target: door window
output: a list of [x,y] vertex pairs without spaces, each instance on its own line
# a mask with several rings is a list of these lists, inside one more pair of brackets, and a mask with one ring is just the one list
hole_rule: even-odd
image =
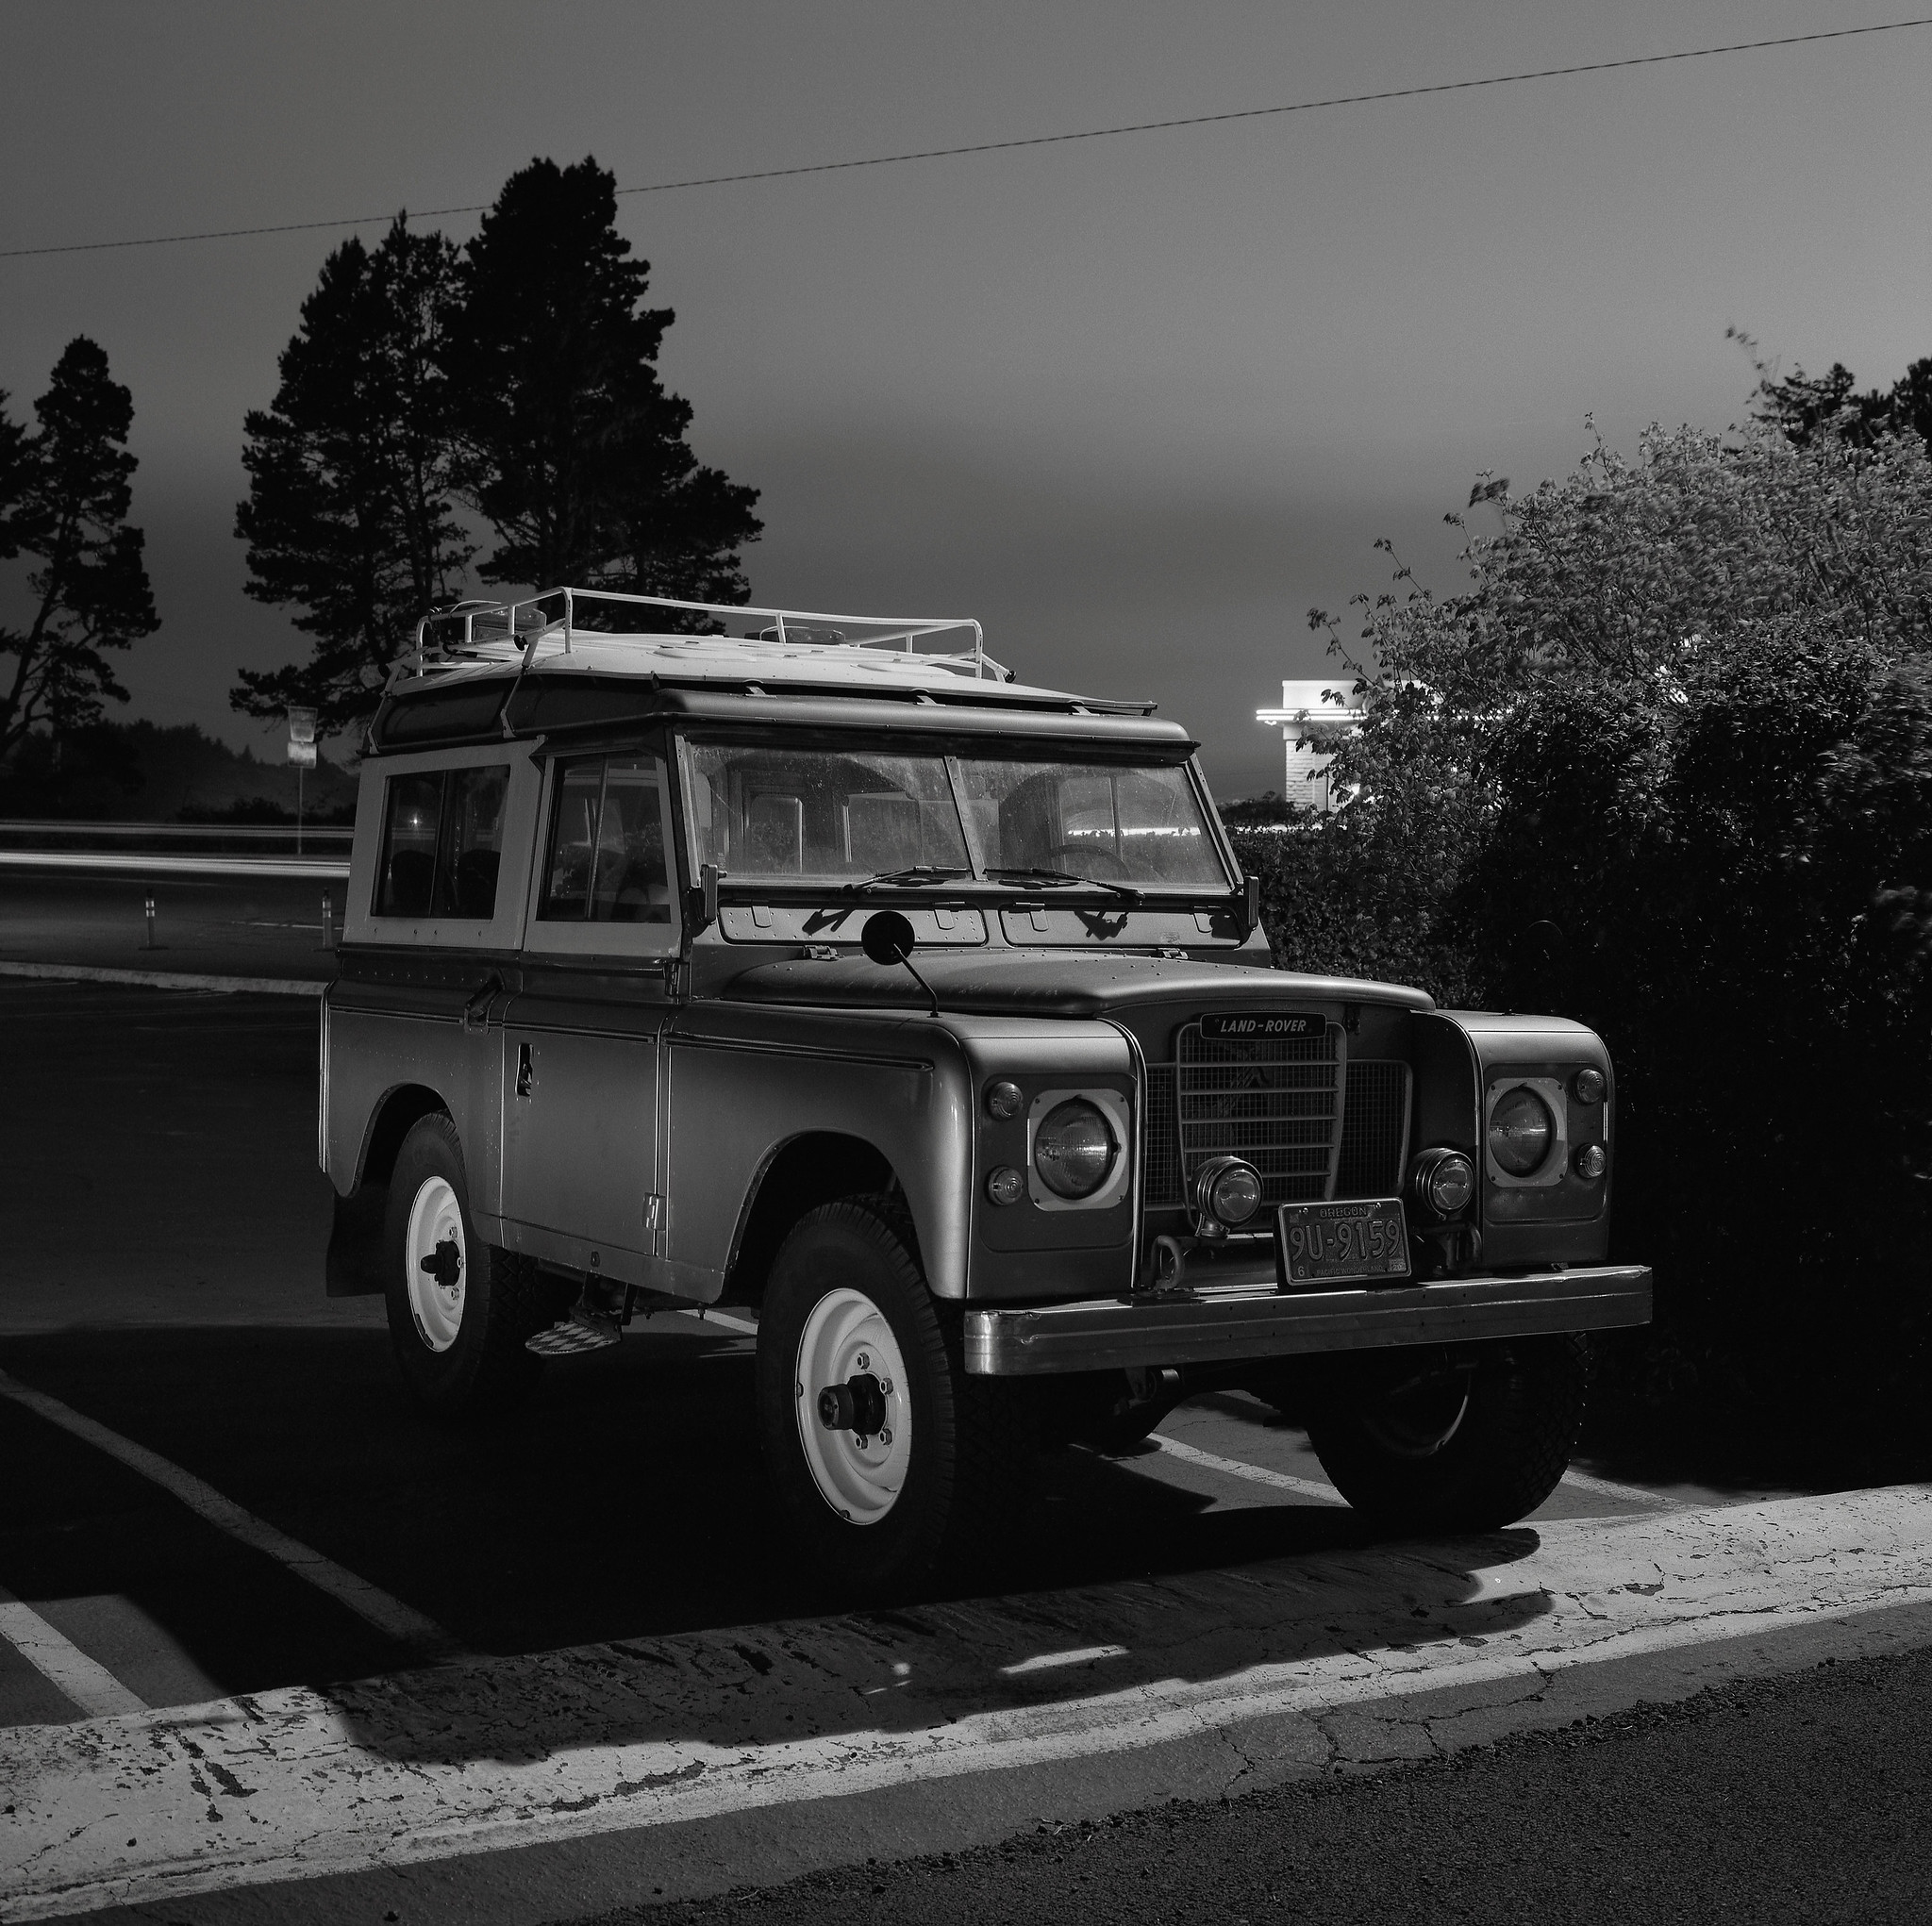
[[382,854],[372,914],[377,918],[447,919],[484,923],[494,919],[508,776],[507,764],[413,773],[391,779],[387,788]]
[[564,922],[669,924],[672,921],[671,891],[667,870],[663,768],[655,756],[632,753],[574,759],[559,766],[538,917],[541,921]]

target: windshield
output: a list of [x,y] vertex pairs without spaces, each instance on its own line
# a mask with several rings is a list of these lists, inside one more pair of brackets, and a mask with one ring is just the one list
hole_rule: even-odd
[[1074,880],[1223,892],[1228,886],[1210,829],[1184,767],[1078,761],[701,744],[691,745],[691,811],[701,861],[712,863],[737,882],[845,883],[901,877],[908,883],[979,877],[1047,885]]

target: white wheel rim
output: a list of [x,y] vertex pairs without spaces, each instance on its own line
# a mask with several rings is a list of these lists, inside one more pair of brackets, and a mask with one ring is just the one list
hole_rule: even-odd
[[[419,1336],[429,1350],[440,1353],[452,1346],[459,1334],[466,1295],[468,1265],[461,1209],[454,1187],[441,1176],[431,1176],[421,1185],[411,1205],[404,1256],[408,1300]],[[458,1264],[456,1281],[446,1285],[422,1266],[447,1241],[455,1244]]]
[[[901,1493],[910,1458],[912,1412],[903,1358],[885,1316],[862,1291],[840,1287],[820,1300],[808,1318],[798,1346],[795,1373],[795,1415],[803,1455],[819,1492],[835,1511],[856,1525],[878,1522],[890,1513]],[[818,1406],[820,1392],[865,1374],[879,1380],[884,1412],[883,1428],[863,1439],[851,1431],[828,1429],[821,1420]]]

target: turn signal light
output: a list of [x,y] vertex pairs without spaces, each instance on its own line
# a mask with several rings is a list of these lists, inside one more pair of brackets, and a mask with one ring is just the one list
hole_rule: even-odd
[[1576,1072],[1572,1085],[1574,1094],[1580,1104],[1594,1105],[1603,1100],[1607,1085],[1602,1072],[1593,1068],[1586,1068]]
[[1008,1080],[999,1080],[988,1085],[983,1095],[988,1114],[997,1121],[1010,1121],[1019,1115],[1024,1104],[1023,1092],[1016,1084]]
[[986,1195],[994,1205],[1007,1206],[1018,1204],[1025,1193],[1024,1176],[1018,1169],[1008,1166],[994,1168],[986,1180]]
[[1590,1143],[1578,1147],[1574,1155],[1573,1164],[1578,1176],[1591,1180],[1600,1179],[1605,1173],[1607,1163],[1607,1152],[1603,1144]]

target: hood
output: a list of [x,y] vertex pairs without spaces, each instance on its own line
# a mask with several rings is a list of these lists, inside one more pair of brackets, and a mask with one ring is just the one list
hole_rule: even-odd
[[[1304,974],[1263,966],[1074,951],[1031,952],[1004,950],[991,954],[916,953],[912,962],[936,992],[942,1011],[1059,1018],[1096,1018],[1144,1003],[1196,1002],[1219,1006],[1346,1002],[1419,1011],[1433,1009],[1433,1000],[1421,989],[1371,981]],[[905,969],[875,965],[864,958],[842,955],[835,959],[795,959],[758,965],[734,979],[724,993],[730,1000],[789,1005],[925,1008],[927,999]]]

